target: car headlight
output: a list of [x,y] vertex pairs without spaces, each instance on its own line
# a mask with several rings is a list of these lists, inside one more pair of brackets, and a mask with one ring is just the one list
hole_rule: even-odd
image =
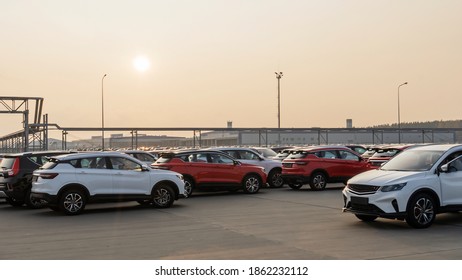
[[381,191],[383,192],[398,191],[402,189],[407,183],[402,183],[398,184],[382,186]]

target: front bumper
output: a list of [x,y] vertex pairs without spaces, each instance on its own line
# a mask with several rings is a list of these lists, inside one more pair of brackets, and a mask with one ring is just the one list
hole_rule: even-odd
[[378,192],[374,194],[364,195],[360,195],[352,193],[347,190],[343,191],[344,206],[342,209],[343,212],[349,212],[358,215],[366,215],[392,219],[404,219],[406,216],[406,212],[405,205],[401,202],[394,196],[393,192],[388,193]]

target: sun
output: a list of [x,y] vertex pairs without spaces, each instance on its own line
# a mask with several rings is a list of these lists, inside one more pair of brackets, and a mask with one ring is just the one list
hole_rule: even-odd
[[150,63],[149,59],[144,56],[137,56],[133,61],[133,65],[136,70],[140,72],[144,72],[148,70],[150,67]]

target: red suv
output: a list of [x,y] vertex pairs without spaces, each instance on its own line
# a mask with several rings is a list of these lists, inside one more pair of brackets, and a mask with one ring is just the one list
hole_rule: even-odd
[[207,150],[192,150],[161,154],[159,158],[151,167],[155,168],[171,170],[183,174],[185,185],[184,197],[190,196],[195,189],[201,189],[209,191],[232,190],[237,190],[241,189],[247,193],[257,193],[261,187],[266,184],[267,177],[264,168],[254,165],[242,163],[236,160],[223,152]]
[[347,147],[331,146],[313,146],[294,151],[286,158],[282,161],[282,177],[287,184],[293,189],[300,189],[305,183],[309,183],[310,187],[315,190],[321,190],[325,188],[327,183],[340,182],[346,183],[347,180],[356,175],[365,171],[372,169],[369,163],[358,154]]
[[409,148],[421,145],[422,144],[402,144],[398,145],[392,145],[382,146],[381,148],[377,149],[375,153],[371,156],[368,159],[368,160],[373,168],[380,168],[382,164],[388,161],[395,156],[405,150]]

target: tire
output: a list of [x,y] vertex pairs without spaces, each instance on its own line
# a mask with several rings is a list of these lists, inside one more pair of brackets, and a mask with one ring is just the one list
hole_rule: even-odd
[[356,217],[361,220],[365,222],[371,222],[377,219],[379,217],[375,216],[367,215],[355,214]]
[[284,182],[282,177],[281,176],[281,170],[273,170],[269,173],[268,178],[268,183],[270,187],[279,188],[283,186]]
[[300,189],[303,185],[302,183],[292,183],[288,185],[290,186],[289,187],[296,190]]
[[42,208],[44,207],[46,203],[44,201],[32,198],[31,195],[31,190],[30,190],[26,193],[25,200],[25,204],[31,209],[37,209]]
[[325,189],[327,182],[327,178],[325,174],[321,172],[315,172],[310,178],[309,184],[312,190],[321,190]]
[[248,194],[254,194],[258,192],[261,187],[262,183],[262,182],[261,178],[257,175],[251,174],[252,175],[247,175],[244,179],[242,185],[244,192]]
[[7,203],[14,207],[21,207],[24,203],[24,201],[18,200],[16,200],[12,198],[7,197],[6,200]]
[[433,197],[425,193],[419,193],[412,197],[408,204],[407,209],[406,221],[411,227],[416,228],[427,228],[431,226],[435,219],[436,213],[436,207],[435,202]]
[[86,205],[87,199],[85,194],[82,190],[78,189],[69,189],[71,190],[67,190],[60,196],[59,203],[59,209],[65,213],[67,215],[77,215],[82,213],[83,212]]
[[167,208],[171,207],[175,199],[174,192],[171,187],[165,184],[162,184],[155,187],[152,192],[152,203],[154,207],[159,208]]
[[190,197],[193,191],[194,187],[194,182],[192,178],[188,177],[184,177],[184,183],[185,181],[184,190],[184,197],[186,198]]

